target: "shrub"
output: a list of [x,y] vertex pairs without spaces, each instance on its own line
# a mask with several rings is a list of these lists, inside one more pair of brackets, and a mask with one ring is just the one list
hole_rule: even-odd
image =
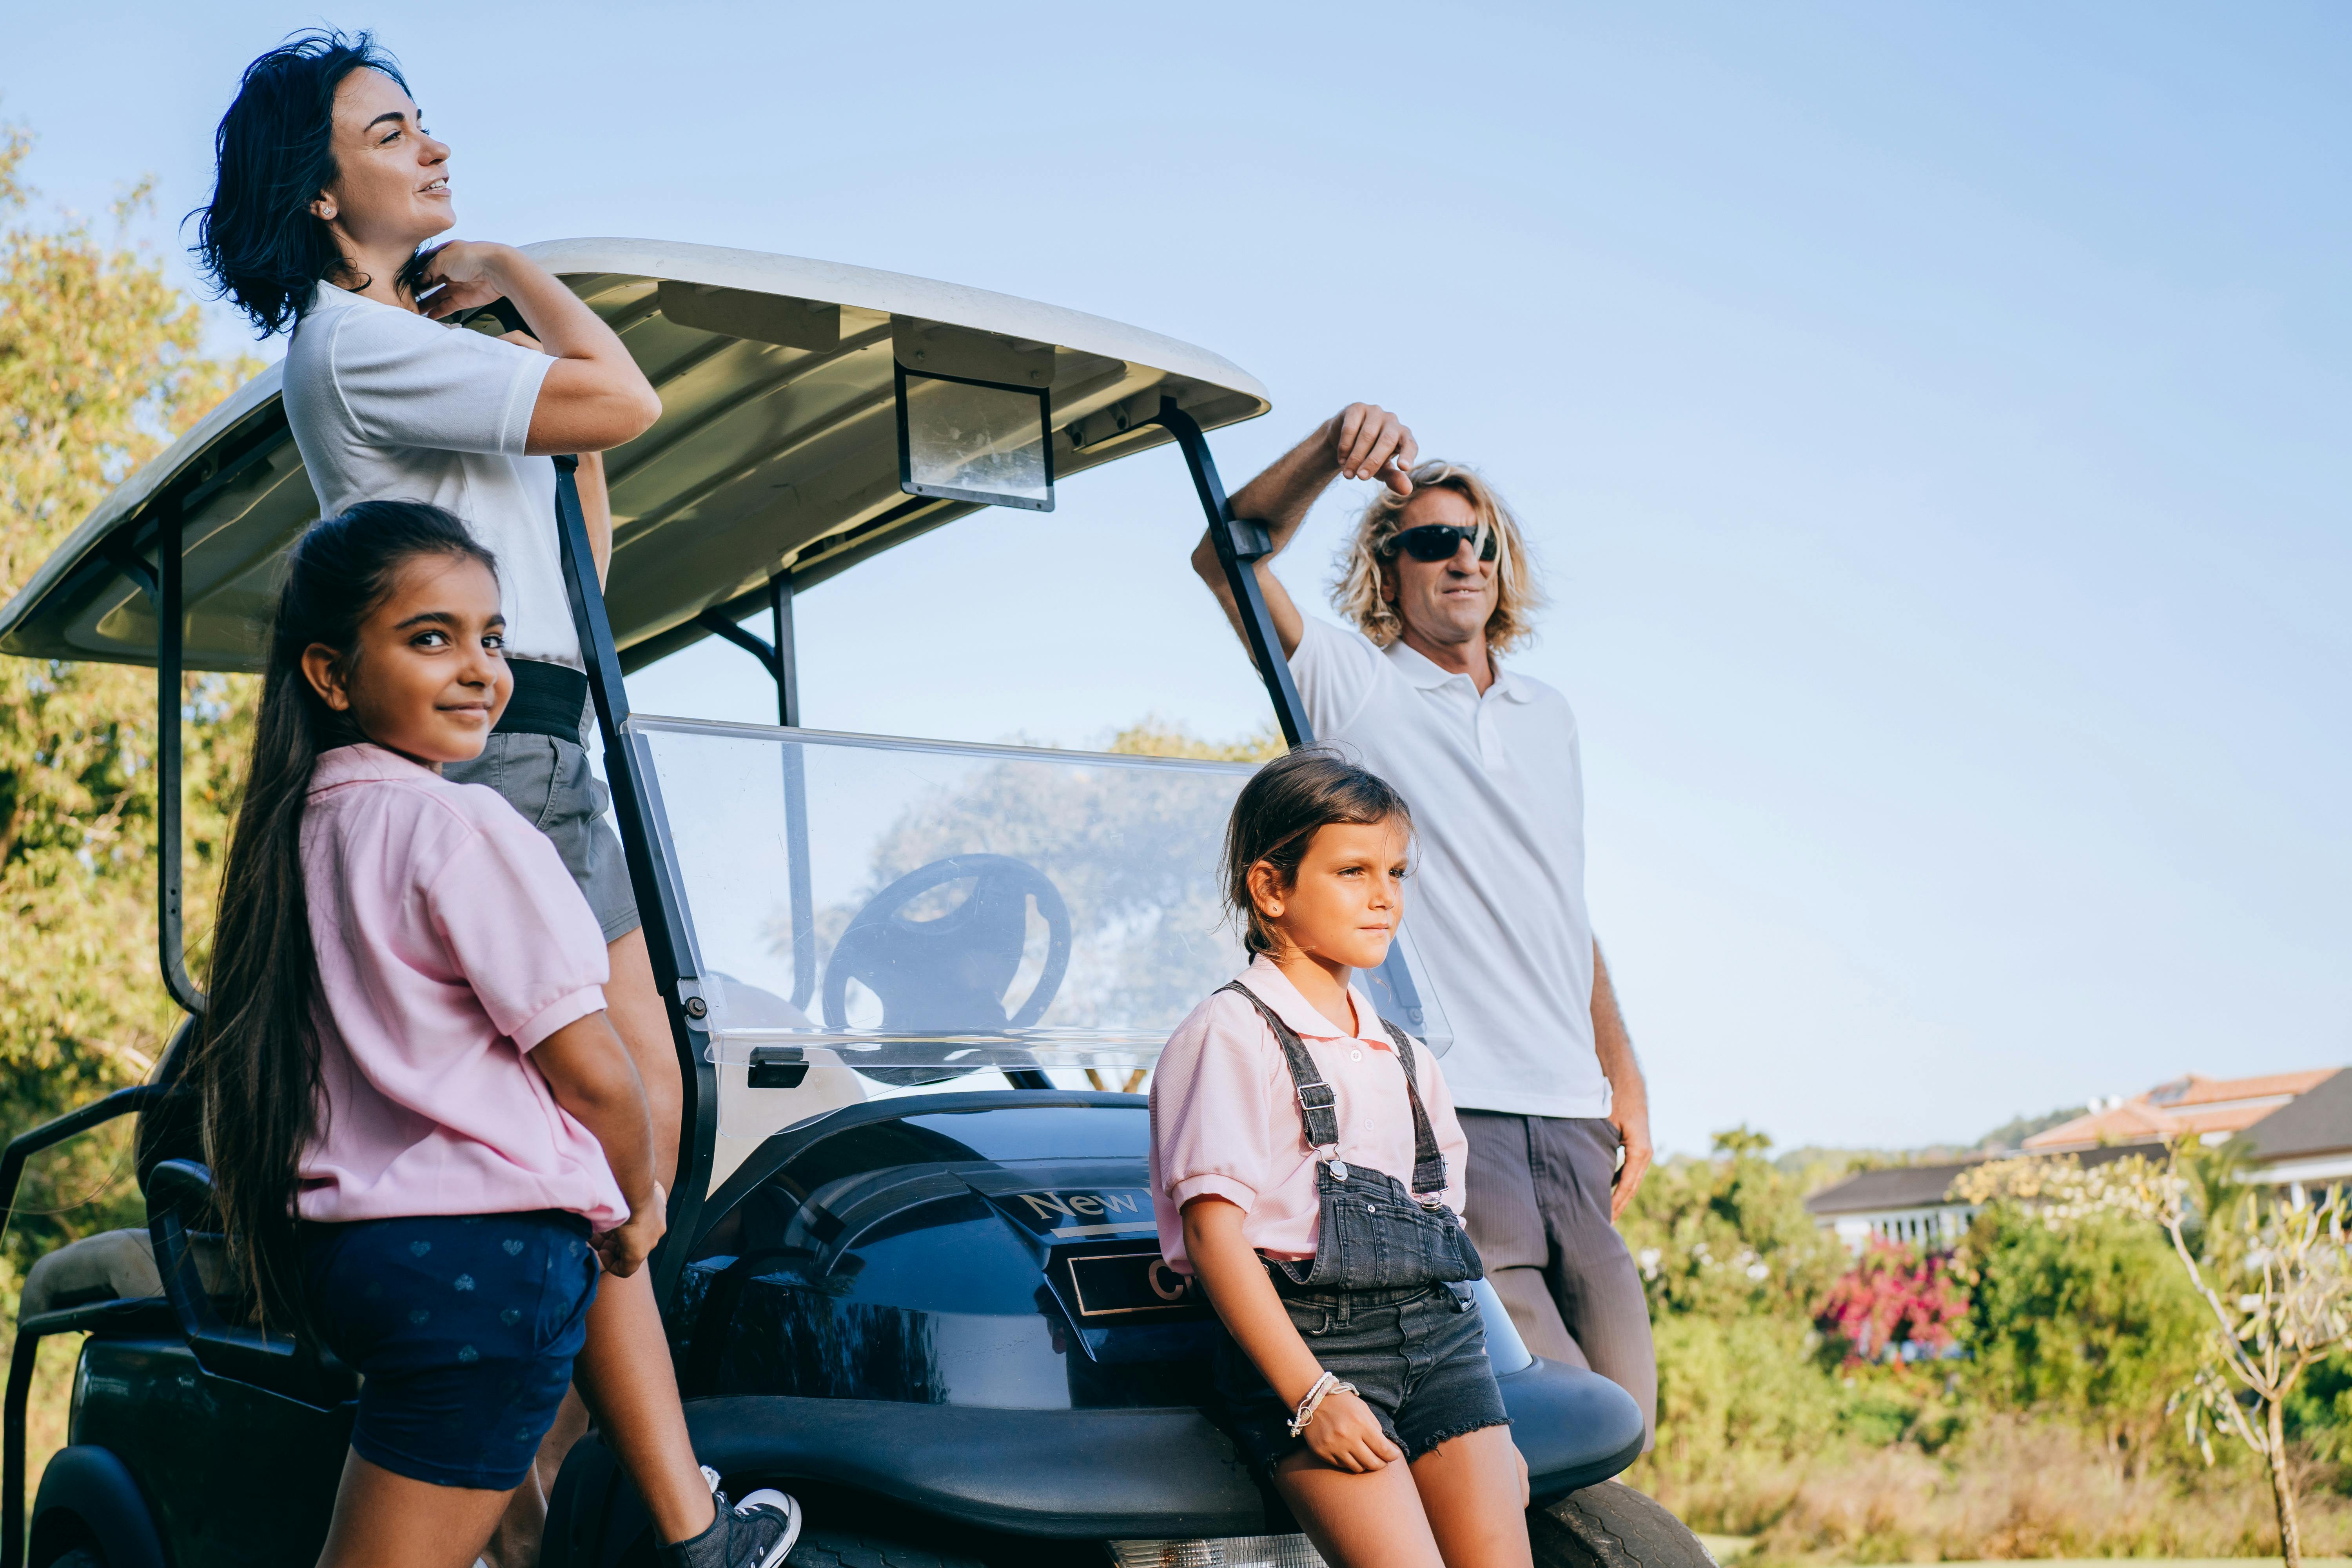
[[1834,1239],[1813,1225],[1795,1181],[1764,1159],[1769,1140],[1742,1129],[1716,1135],[1714,1159],[1675,1160],[1653,1169],[1620,1227],[1641,1267],[1654,1321],[1675,1315],[1701,1316],[1724,1323],[1757,1316],[1784,1320],[1803,1331],[1831,1282],[1844,1268],[1844,1254]]
[[1818,1328],[1843,1349],[1847,1361],[1912,1359],[1920,1352],[1934,1359],[1955,1348],[1955,1328],[1968,1314],[1969,1302],[1940,1255],[1922,1257],[1911,1247],[1880,1238],[1831,1288],[1815,1319]]
[[1960,1341],[1973,1355],[1969,1379],[1973,1391],[1994,1409],[2062,1415],[2098,1433],[2128,1468],[2137,1468],[2170,1432],[2167,1402],[2195,1377],[2204,1324],[2198,1301],[2157,1225],[2126,1214],[2094,1210],[2054,1220],[2015,1199],[1997,1199],[1979,1212],[1955,1258],[1955,1274],[1970,1289],[1974,1310],[1960,1328]]

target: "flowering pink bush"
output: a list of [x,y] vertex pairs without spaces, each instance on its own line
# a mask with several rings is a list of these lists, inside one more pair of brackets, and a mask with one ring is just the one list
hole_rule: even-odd
[[1910,1247],[1880,1237],[1831,1288],[1815,1315],[1816,1326],[1825,1334],[1842,1338],[1848,1346],[1848,1361],[1907,1359],[1945,1354],[1955,1343],[1951,1326],[1967,1316],[1969,1299],[1949,1272],[1946,1256],[1921,1257]]

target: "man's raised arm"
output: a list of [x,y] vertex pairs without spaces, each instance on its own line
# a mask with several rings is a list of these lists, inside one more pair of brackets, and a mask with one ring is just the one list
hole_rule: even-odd
[[[1296,652],[1304,631],[1301,615],[1270,568],[1273,556],[1286,547],[1315,501],[1336,478],[1380,478],[1400,496],[1412,493],[1410,472],[1419,455],[1412,435],[1394,414],[1370,404],[1352,404],[1318,427],[1308,437],[1230,498],[1234,517],[1265,525],[1272,540],[1272,552],[1255,564],[1256,574],[1286,658]],[[1192,566],[1224,608],[1229,622],[1246,645],[1240,609],[1217,558],[1214,545],[1205,531],[1192,554]]]

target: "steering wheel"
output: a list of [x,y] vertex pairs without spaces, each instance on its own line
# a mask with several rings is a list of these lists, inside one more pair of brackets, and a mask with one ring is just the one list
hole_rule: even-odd
[[[851,920],[830,956],[822,989],[823,1012],[829,1028],[846,1028],[846,984],[856,978],[881,1000],[887,1031],[915,1033],[994,1033],[1034,1025],[1048,1008],[1066,973],[1072,945],[1072,925],[1065,901],[1051,880],[1027,862],[1002,855],[974,854],[943,858],[907,874],[887,886]],[[1032,898],[1048,926],[1048,946],[1043,968],[1028,997],[1008,1016],[1004,997],[1020,966],[1027,931],[1026,907]],[[898,911],[939,885],[969,879],[976,883],[967,899],[945,915],[927,920],[908,920]],[[867,1073],[888,1081],[922,1082],[954,1076],[958,1069],[881,1068]]]

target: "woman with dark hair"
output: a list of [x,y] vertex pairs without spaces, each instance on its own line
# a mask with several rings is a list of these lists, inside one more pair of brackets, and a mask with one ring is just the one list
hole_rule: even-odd
[[[615,334],[558,279],[510,246],[477,240],[425,247],[454,224],[447,146],[430,136],[395,63],[365,34],[301,34],[253,61],[218,129],[216,191],[200,216],[198,258],[215,283],[264,335],[291,327],[283,378],[285,408],[325,516],[375,500],[426,500],[459,516],[496,558],[513,696],[478,757],[448,764],[446,777],[492,787],[553,843],[608,943],[608,1014],[643,1079],[656,1130],[656,1174],[666,1189],[675,1178],[682,1093],[667,1018],[655,984],[620,846],[603,819],[607,798],[583,751],[588,689],[561,568],[551,454],[579,453],[582,499],[600,574],[610,558],[610,521],[599,452],[637,437],[660,416],[660,401]],[[498,1542],[503,1568],[528,1563],[556,1463],[587,1423],[577,1398],[567,1402]],[[445,324],[449,316],[504,297],[530,328],[502,340]]]

